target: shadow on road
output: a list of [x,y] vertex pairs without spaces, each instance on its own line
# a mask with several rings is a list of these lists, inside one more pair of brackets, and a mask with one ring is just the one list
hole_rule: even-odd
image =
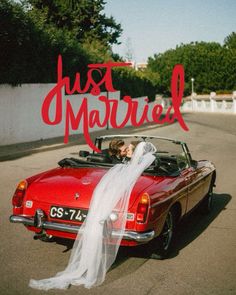
[[207,229],[207,228],[217,217],[223,210],[227,210],[226,206],[230,201],[232,197],[228,194],[213,194],[213,206],[212,211],[208,214],[202,214],[200,208],[199,208],[193,212],[178,225],[174,250],[170,258],[177,256],[180,250],[184,248],[194,240]]
[[[226,206],[230,201],[232,197],[228,194],[213,194],[213,208],[211,212],[207,215],[202,215],[200,208],[194,211],[182,220],[179,224],[176,229],[176,237],[175,242],[173,246],[173,250],[170,255],[169,259],[176,257],[182,249],[183,249],[205,231],[207,228],[216,218],[223,210],[227,210]],[[153,248],[154,243],[152,242],[146,245],[142,245],[135,247],[120,247],[115,263],[112,265],[111,270],[115,270],[115,273],[109,271],[109,281],[115,279],[118,271],[119,277],[128,275],[131,272],[136,270],[144,264],[150,257],[150,252],[155,253],[155,248]],[[64,252],[70,251],[73,246],[74,241],[60,238],[57,238],[53,241],[55,242],[66,247],[66,249],[62,251]],[[127,261],[129,263],[128,267],[123,268],[118,267]],[[138,259],[131,259],[133,258],[140,258]]]
[[227,210],[225,207],[230,201],[232,197],[228,194],[213,194],[213,206],[212,211],[208,214],[202,214],[200,208],[199,208],[193,212],[188,216],[180,223],[177,229],[175,244],[175,250],[172,254],[171,257],[177,256],[180,250],[184,248],[194,240],[201,234],[205,231],[205,230],[223,210]]
[[[175,242],[173,246],[173,250],[170,254],[169,259],[176,257],[179,253],[184,248],[193,241],[204,232],[207,228],[217,217],[223,210],[227,210],[226,206],[230,201],[232,197],[228,194],[213,194],[213,206],[212,210],[209,214],[205,215],[202,214],[200,208],[198,208],[181,221],[176,229],[176,237]],[[121,277],[129,275],[131,272],[135,271],[139,268],[150,259],[150,254],[155,252],[155,248],[152,248],[154,244],[152,240],[149,244],[136,247],[121,247],[118,253],[117,258],[111,269],[108,273],[109,278],[109,282],[115,280],[116,280],[116,276]],[[128,261],[128,266],[124,268],[125,267],[117,267]]]
[[[207,229],[207,228],[214,220],[223,210],[227,210],[225,207],[230,201],[232,197],[228,194],[213,194],[213,206],[212,210],[209,214],[205,215],[202,214],[200,208],[198,208],[191,213],[180,222],[176,229],[176,233],[175,242],[173,246],[173,250],[168,258],[172,258],[178,255],[180,251],[193,241]],[[136,257],[150,259],[150,252],[155,252],[154,244],[152,240],[148,245],[143,245],[133,248],[122,247],[119,252],[115,263],[116,265],[120,264],[130,257]]]

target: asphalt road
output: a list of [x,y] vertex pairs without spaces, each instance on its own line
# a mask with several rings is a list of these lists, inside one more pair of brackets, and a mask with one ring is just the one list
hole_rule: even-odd
[[[198,210],[179,225],[178,232],[178,237],[175,251],[169,259],[161,261],[149,259],[139,250],[129,251],[121,250],[113,267],[107,274],[105,282],[101,286],[87,290],[81,286],[77,287],[73,286],[65,291],[51,290],[46,294],[126,294],[130,295],[183,294],[236,294],[236,183],[235,178],[236,152],[236,116],[230,115],[202,114],[185,114],[184,118],[190,130],[185,133],[177,123],[161,128],[147,128],[142,133],[153,135],[167,136],[187,141],[194,159],[208,159],[214,162],[217,168],[217,185],[214,195],[214,210],[208,215],[203,217]],[[43,152],[0,163],[0,177],[1,181],[0,192],[0,226],[1,242],[0,253],[0,294],[22,294],[45,294],[45,292],[32,289],[27,286],[30,278],[40,279],[52,276],[57,272],[64,269],[68,261],[71,243],[58,242],[46,243],[33,240],[33,234],[25,229],[22,225],[9,223],[8,219],[11,212],[11,199],[17,183],[26,177],[56,166],[59,160],[78,151],[81,146],[71,146],[65,148]]]

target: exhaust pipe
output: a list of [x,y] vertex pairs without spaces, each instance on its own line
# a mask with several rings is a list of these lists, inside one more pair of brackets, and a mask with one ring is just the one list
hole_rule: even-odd
[[35,240],[39,240],[47,242],[52,241],[53,241],[53,236],[51,235],[49,235],[42,231],[43,232],[37,233],[33,236],[34,241]]
[[33,237],[34,240],[37,240],[43,238],[47,236],[47,234],[43,232],[39,232],[41,233],[36,233]]

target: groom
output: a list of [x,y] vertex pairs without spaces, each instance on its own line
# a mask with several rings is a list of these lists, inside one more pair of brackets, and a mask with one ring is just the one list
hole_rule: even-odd
[[125,144],[124,140],[115,138],[110,142],[108,152],[112,160],[112,162],[113,164],[122,163],[125,158],[127,154],[127,148],[128,148]]

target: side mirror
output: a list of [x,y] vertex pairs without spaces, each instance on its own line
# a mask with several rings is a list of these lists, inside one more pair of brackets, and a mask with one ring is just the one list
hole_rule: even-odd
[[88,151],[84,151],[83,150],[79,151],[79,156],[84,158],[88,156],[90,153]]

